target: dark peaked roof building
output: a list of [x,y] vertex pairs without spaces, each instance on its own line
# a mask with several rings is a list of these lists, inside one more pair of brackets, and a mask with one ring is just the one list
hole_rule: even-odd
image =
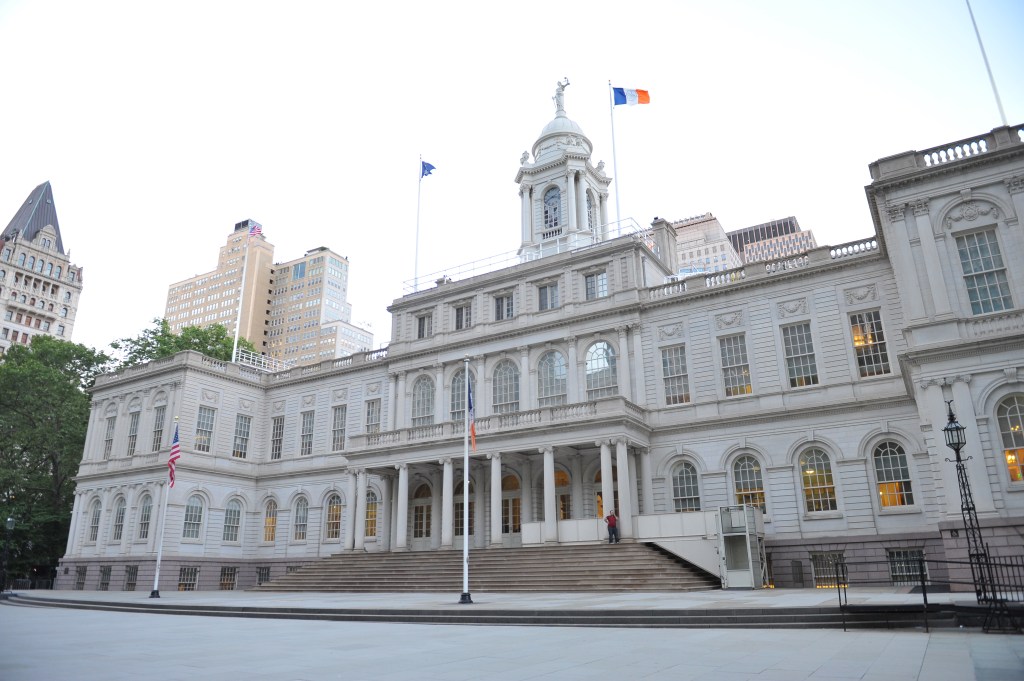
[[29,241],[33,241],[41,230],[50,225],[55,233],[55,250],[63,255],[64,250],[50,181],[46,181],[35,188],[26,199],[24,203],[3,232],[0,238],[4,241],[9,241],[16,238]]

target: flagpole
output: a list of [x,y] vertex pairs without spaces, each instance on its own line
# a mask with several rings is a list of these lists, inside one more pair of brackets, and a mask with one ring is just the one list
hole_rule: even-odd
[[471,402],[470,388],[469,357],[464,357],[465,399],[464,441],[463,482],[463,589],[459,604],[473,604],[469,590],[469,539],[470,533],[469,498],[470,494],[469,479],[469,442]]
[[619,178],[617,170],[617,161],[614,126],[614,91],[610,80],[608,80],[611,127],[611,136],[613,156],[613,180],[615,184],[616,214],[616,229],[621,229],[620,203],[619,194]]
[[420,224],[420,207],[421,191],[423,175],[423,166],[422,155],[419,156],[419,174],[417,196],[416,231],[414,259],[414,292],[418,290],[419,281],[418,280],[418,255]]
[[976,35],[993,92],[1004,128],[1008,126],[1007,120],[994,78],[988,61],[987,56],[973,13],[969,0],[965,0],[966,2],[974,30]]
[[237,361],[237,352],[240,329],[241,319],[245,288],[245,281],[247,269],[247,259],[251,233],[247,233],[244,244],[243,266],[241,282],[239,289],[239,299],[234,336],[232,353],[231,358],[233,362]]
[[[167,509],[170,492],[173,486],[173,479],[170,479],[164,495],[160,517],[158,537],[158,543],[153,588],[149,597],[152,598],[160,598],[159,589],[159,583],[163,543]],[[178,417],[175,417],[175,432],[177,435],[178,421]]]

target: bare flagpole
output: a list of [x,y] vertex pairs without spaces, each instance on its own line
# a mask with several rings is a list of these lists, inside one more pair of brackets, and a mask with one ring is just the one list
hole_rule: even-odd
[[986,53],[969,0],[965,0],[979,45],[993,92],[1001,118],[1003,127],[1009,126],[1007,120],[994,78],[987,57]]
[[469,588],[469,538],[470,534],[469,497],[470,492],[469,481],[469,455],[470,421],[472,414],[470,379],[469,366],[470,360],[468,356],[464,358],[465,397],[464,440],[463,484],[463,589],[459,604],[473,604]]
[[175,426],[174,437],[168,461],[169,473],[169,483],[164,495],[160,517],[155,571],[153,587],[149,598],[160,598],[159,589],[159,583],[163,543],[167,509],[170,492],[174,485],[174,466],[180,451],[180,447],[178,435],[178,416],[174,420]]
[[615,142],[614,121],[614,93],[611,81],[608,80],[611,127],[611,138],[613,154],[613,180],[615,184],[616,212],[616,229],[621,229],[620,203],[619,194],[619,178],[617,170],[617,159]]
[[423,166],[422,155],[419,156],[419,173],[417,197],[416,230],[414,260],[414,292],[418,290],[419,281],[418,280],[418,258],[419,244],[420,222],[420,209],[421,191],[423,175]]

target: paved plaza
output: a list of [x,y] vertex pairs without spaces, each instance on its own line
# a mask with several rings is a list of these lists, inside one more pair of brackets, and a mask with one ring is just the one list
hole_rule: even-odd
[[[704,681],[859,679],[867,681],[1019,681],[1024,678],[1024,636],[990,634],[958,629],[933,630],[931,634],[907,630],[767,629],[685,629],[395,624],[194,616],[25,607],[0,604],[0,678],[4,681],[191,681],[237,679],[252,681],[362,681],[566,680],[585,679]],[[451,594],[276,594],[232,592],[162,593],[161,603],[222,605],[243,603],[261,607],[462,608],[470,607],[607,609],[649,607],[777,607],[826,603],[830,598],[822,591],[796,590],[784,592],[708,592],[689,594],[474,594],[474,606],[458,606]],[[111,602],[142,601],[146,593],[46,592],[49,596]],[[911,601],[920,596],[851,592],[851,601]]]

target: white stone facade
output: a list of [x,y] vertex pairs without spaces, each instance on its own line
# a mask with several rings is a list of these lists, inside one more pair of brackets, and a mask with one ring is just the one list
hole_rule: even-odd
[[[830,551],[885,560],[887,550],[925,550],[930,557],[963,557],[957,480],[941,435],[949,399],[967,430],[969,466],[980,518],[994,554],[1018,553],[1024,525],[1024,483],[1012,461],[1014,400],[1024,406],[1024,241],[1018,216],[1024,214],[1024,144],[1018,127],[984,135],[985,152],[935,163],[932,153],[909,152],[871,164],[874,181],[867,189],[877,236],[796,257],[663,284],[678,263],[673,226],[658,219],[647,235],[600,240],[570,210],[572,230],[595,236],[588,248],[547,250],[524,200],[522,264],[409,294],[393,303],[392,343],[387,349],[268,375],[187,352],[98,379],[59,588],[95,588],[104,567],[114,589],[131,575],[146,590],[155,562],[156,537],[162,532],[165,587],[195,578],[197,588],[246,587],[293,567],[341,551],[445,550],[463,546],[464,366],[470,368],[478,443],[470,458],[471,547],[601,541],[608,498],[615,498],[624,540],[656,541],[714,572],[713,528],[701,513],[741,502],[762,506],[775,584],[810,586],[810,556]],[[588,142],[543,150],[546,165],[575,168],[575,191],[592,181]],[[183,447],[164,528],[157,528],[175,416]],[[149,498],[149,530],[140,538],[144,496]],[[976,259],[980,239],[988,250],[983,263]],[[135,417],[135,450],[128,456]]]

